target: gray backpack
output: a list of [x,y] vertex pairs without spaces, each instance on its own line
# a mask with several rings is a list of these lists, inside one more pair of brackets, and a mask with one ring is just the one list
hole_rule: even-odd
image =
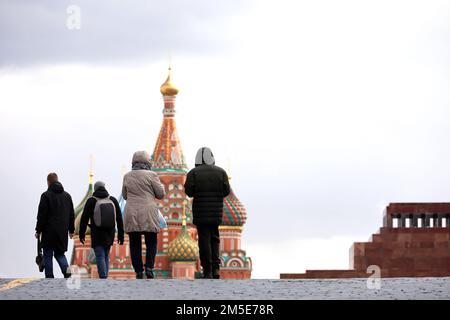
[[93,221],[96,227],[104,229],[110,229],[115,228],[116,218],[116,209],[113,201],[108,197],[104,198],[100,198],[94,197],[97,201],[94,210]]

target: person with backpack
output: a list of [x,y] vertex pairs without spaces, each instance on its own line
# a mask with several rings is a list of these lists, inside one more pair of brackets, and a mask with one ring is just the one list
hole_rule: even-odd
[[35,230],[36,232],[35,236],[41,242],[39,243],[43,250],[44,268],[46,278],[54,278],[53,269],[53,258],[54,256],[65,278],[70,278],[69,266],[66,258],[64,254],[67,250],[68,244],[68,234],[71,239],[74,233],[74,209],[72,199],[69,193],[65,192],[63,186],[59,181],[56,173],[50,173],[47,177],[48,190],[41,195],[38,209],[37,222]]
[[157,235],[161,228],[160,224],[162,216],[159,211],[157,199],[162,199],[165,195],[165,189],[156,172],[151,171],[151,164],[150,155],[145,151],[138,151],[134,153],[132,160],[132,170],[124,176],[123,181],[122,196],[126,201],[124,217],[125,232],[129,235],[131,259],[133,267],[136,273],[136,279],[144,279],[144,267],[142,259],[142,235],[145,239],[146,251],[145,274],[147,279],[153,279],[154,275],[153,271],[157,250]]
[[95,253],[99,279],[107,279],[109,270],[109,255],[110,249],[114,242],[116,230],[117,226],[118,242],[122,246],[124,242],[124,231],[121,210],[118,201],[114,197],[110,196],[105,187],[105,182],[97,181],[94,185],[94,192],[92,197],[87,200],[81,218],[80,223],[79,236],[80,242],[84,245],[87,226],[89,225],[91,236],[91,246]]
[[215,160],[212,151],[206,147],[198,149],[195,160],[195,168],[189,171],[184,186],[186,195],[193,198],[193,223],[197,228],[200,259],[203,270],[202,278],[209,279],[213,278],[220,279],[220,239],[219,226],[222,222],[223,208],[223,199],[230,194],[229,180],[226,171],[215,165]]

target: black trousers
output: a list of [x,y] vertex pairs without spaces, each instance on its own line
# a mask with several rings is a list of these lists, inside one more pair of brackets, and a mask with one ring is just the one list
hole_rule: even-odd
[[133,267],[135,272],[143,272],[144,268],[142,258],[142,234],[145,238],[146,252],[146,258],[145,267],[148,268],[153,269],[154,267],[157,250],[157,233],[151,232],[129,232],[130,251],[132,262]]
[[198,240],[200,257],[201,264],[204,272],[210,272],[214,269],[220,269],[220,242],[219,225],[207,225],[197,225]]

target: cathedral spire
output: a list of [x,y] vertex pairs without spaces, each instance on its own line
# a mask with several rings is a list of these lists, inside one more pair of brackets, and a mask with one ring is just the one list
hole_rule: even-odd
[[84,196],[80,202],[77,206],[74,211],[75,217],[75,221],[76,233],[78,233],[81,216],[81,214],[88,199],[92,196],[94,191],[93,184],[93,175],[94,177],[93,168],[93,164],[94,160],[93,155],[89,155],[89,174],[88,172],[89,181],[88,188]]
[[163,112],[163,121],[153,153],[152,158],[153,168],[155,171],[178,172],[187,172],[187,167],[181,147],[176,127],[175,116],[175,106],[176,96],[179,91],[172,82],[171,75],[171,67],[169,66],[169,72],[166,81],[161,85],[160,90],[163,96],[164,105]]
[[94,160],[94,156],[91,154],[89,157],[89,185],[92,185],[93,183],[93,178],[94,174],[93,172]]
[[187,229],[186,224],[186,202],[188,201],[184,200],[183,203],[182,221],[182,227],[183,229]]

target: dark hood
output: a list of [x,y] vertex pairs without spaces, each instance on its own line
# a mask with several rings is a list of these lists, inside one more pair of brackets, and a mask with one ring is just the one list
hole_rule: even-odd
[[214,165],[215,163],[215,159],[213,154],[210,148],[206,147],[203,147],[199,149],[196,155],[195,162],[195,166],[197,166],[205,164],[210,165]]
[[101,198],[105,198],[109,196],[109,194],[105,188],[106,187],[99,187],[93,194],[94,197]]
[[60,193],[64,192],[64,190],[63,185],[59,182],[55,182],[49,186],[48,190],[50,190],[52,192],[56,193]]

